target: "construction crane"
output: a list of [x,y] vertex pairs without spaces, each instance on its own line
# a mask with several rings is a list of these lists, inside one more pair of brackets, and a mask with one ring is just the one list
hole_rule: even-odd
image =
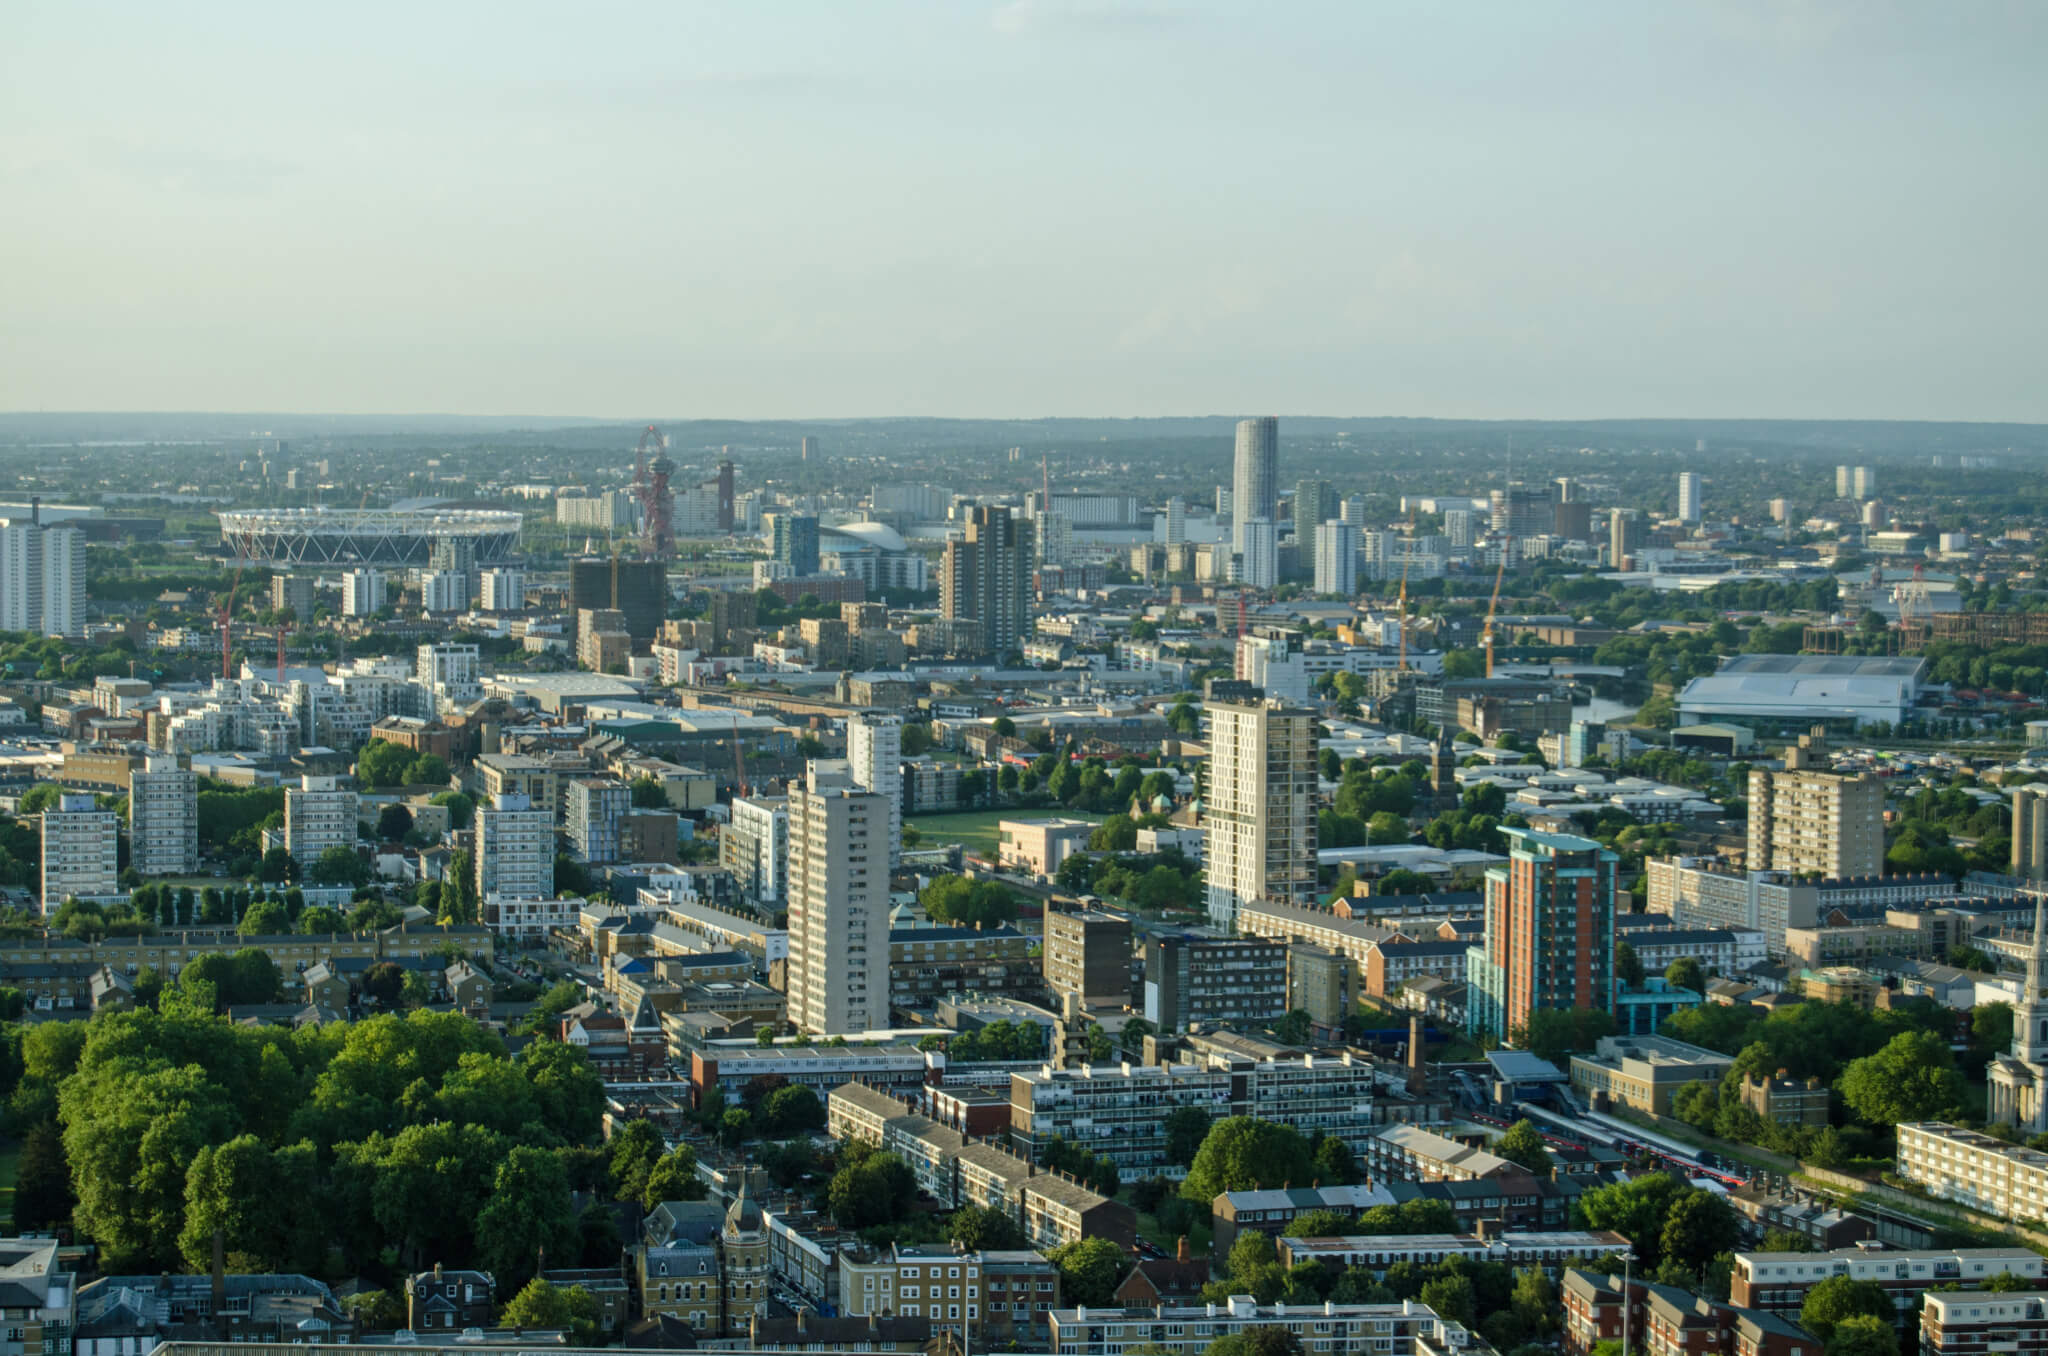
[[1485,651],[1485,676],[1490,679],[1493,675],[1494,663],[1494,624],[1512,538],[1504,538],[1501,547],[1501,556],[1484,625],[1481,641]]
[[221,676],[224,680],[231,677],[230,661],[231,641],[231,620],[235,598],[243,572],[247,563],[247,557],[238,555],[236,572],[230,588],[223,599],[217,615],[217,624],[220,635],[221,653]]

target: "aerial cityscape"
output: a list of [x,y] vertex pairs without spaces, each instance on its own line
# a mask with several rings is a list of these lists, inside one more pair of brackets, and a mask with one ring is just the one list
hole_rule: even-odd
[[1133,1356],[2048,1356],[2048,408],[2039,379],[2045,14],[1891,6],[1403,7],[1055,0],[918,8],[789,4],[352,11],[348,25],[225,4],[109,16],[33,2],[0,17],[12,96],[0,136],[12,294],[0,334],[0,1356],[527,1356],[552,1349]]

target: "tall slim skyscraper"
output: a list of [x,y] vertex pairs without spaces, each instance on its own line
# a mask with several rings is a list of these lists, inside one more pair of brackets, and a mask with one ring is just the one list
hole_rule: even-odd
[[1610,511],[1610,540],[1609,563],[1611,568],[1618,570],[1627,568],[1627,562],[1637,554],[1642,545],[1641,520],[1638,510],[1626,508],[1616,508]]
[[188,875],[198,870],[196,775],[169,754],[150,753],[142,767],[132,770],[129,802],[132,867],[142,876]]
[[2010,870],[2013,875],[2037,882],[2048,881],[2048,785],[2033,783],[2016,788],[2013,793]]
[[1503,827],[1510,851],[1508,865],[1489,869],[1485,876],[1485,942],[1468,951],[1468,1028],[1472,1033],[1504,1038],[1526,1030],[1531,1012],[1552,1009],[1613,1010],[1615,993],[1613,964],[1617,855],[1595,841],[1572,835]]
[[717,525],[720,532],[731,532],[734,526],[735,508],[735,479],[733,462],[728,458],[719,463],[717,473]]
[[1176,545],[1184,543],[1186,539],[1186,503],[1180,496],[1173,496],[1167,501],[1165,519],[1165,542],[1169,545]]
[[1278,496],[1277,467],[1277,418],[1271,416],[1241,420],[1237,426],[1231,504],[1234,524],[1233,547],[1240,554],[1244,553],[1243,525],[1249,520],[1261,519],[1271,522],[1277,519]]
[[1357,566],[1359,542],[1359,528],[1350,524],[1326,520],[1314,529],[1315,555],[1315,591],[1320,594],[1348,597],[1357,593]]
[[1442,515],[1445,536],[1453,549],[1470,549],[1474,540],[1474,513],[1469,509],[1446,509]]
[[1873,468],[1866,466],[1855,466],[1853,471],[1851,488],[1856,499],[1865,500],[1875,497],[1875,477]]
[[1852,493],[1852,468],[1845,464],[1838,464],[1835,469],[1836,498],[1841,499],[1851,498]]
[[889,813],[885,798],[857,788],[844,768],[812,762],[802,785],[792,787],[789,798],[788,908],[789,955],[787,975],[788,1015],[797,1028],[814,1035],[853,1034],[889,1025],[889,877],[883,844]]
[[888,862],[891,870],[901,862],[902,790],[901,716],[872,711],[861,711],[848,718],[848,762],[854,785],[885,798],[888,808]]
[[964,536],[947,541],[941,573],[941,611],[948,620],[974,622],[979,630],[978,648],[981,653],[1005,655],[1021,647],[1027,618],[1033,554],[1031,524],[1013,516],[1009,507],[973,507],[968,513]]
[[85,629],[87,556],[85,534],[77,528],[58,526],[44,529],[43,570],[42,633],[49,636],[82,637]]
[[801,439],[800,448],[800,460],[807,463],[819,452],[819,442],[815,436],[805,436]]
[[1678,498],[1678,516],[1685,523],[1697,523],[1701,521],[1703,509],[1703,478],[1698,472],[1684,472],[1679,475]]
[[1228,696],[1216,695],[1204,704],[1210,722],[1211,760],[1203,818],[1208,912],[1212,926],[1232,931],[1241,905],[1268,899],[1310,904],[1317,897],[1317,745],[1315,712],[1267,699],[1255,689],[1245,688]]
[[0,520],[0,630],[16,630],[51,636],[82,637],[85,623],[86,544],[81,530],[67,526],[45,527],[33,520]]

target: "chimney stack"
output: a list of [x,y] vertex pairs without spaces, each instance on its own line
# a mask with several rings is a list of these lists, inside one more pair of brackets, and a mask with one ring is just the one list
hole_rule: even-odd
[[1412,1094],[1421,1095],[1427,1091],[1423,1014],[1416,1012],[1410,1015],[1406,1087]]

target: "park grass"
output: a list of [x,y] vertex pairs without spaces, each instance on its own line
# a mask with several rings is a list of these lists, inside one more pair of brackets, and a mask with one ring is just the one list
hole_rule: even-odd
[[921,835],[920,848],[958,842],[969,852],[992,860],[996,858],[1000,822],[1006,819],[1046,818],[1055,816],[1101,823],[1105,816],[1053,807],[1035,809],[988,810],[936,815],[922,815],[906,820],[906,827],[915,826]]

